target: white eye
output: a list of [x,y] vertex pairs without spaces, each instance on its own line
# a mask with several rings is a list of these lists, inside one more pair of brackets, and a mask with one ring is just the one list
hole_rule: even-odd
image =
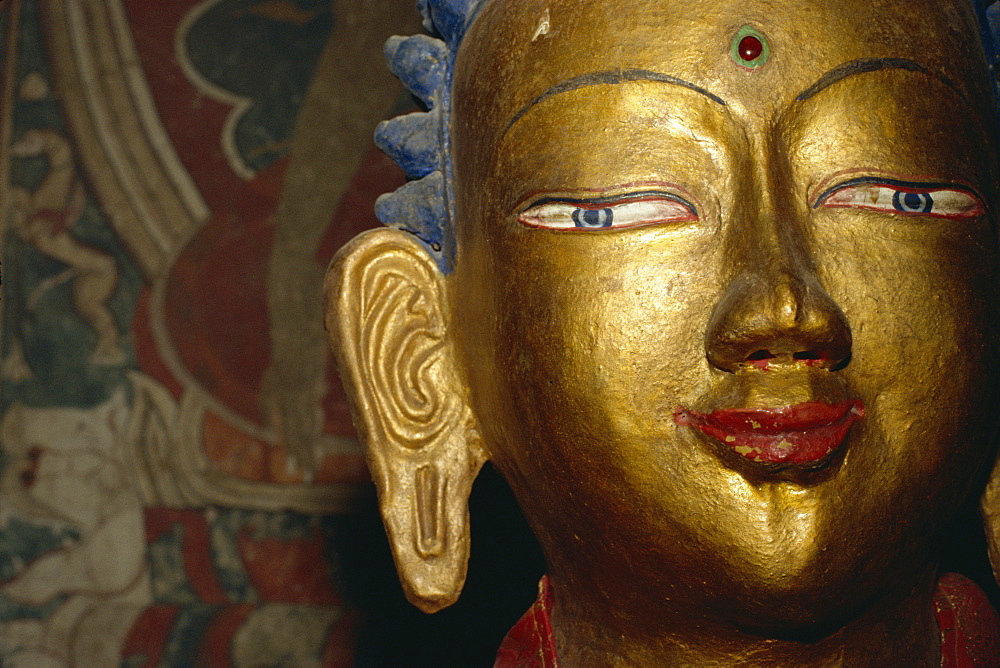
[[563,230],[576,229],[618,229],[697,220],[697,215],[693,206],[677,196],[666,193],[640,193],[636,195],[585,201],[563,200],[550,200],[539,203],[520,214],[518,219],[522,224],[532,227]]
[[970,191],[954,187],[945,187],[935,184],[923,184],[886,181],[873,182],[866,179],[846,183],[830,189],[819,197],[815,207],[864,209],[908,215],[914,215],[963,220],[983,215],[984,207],[979,198]]

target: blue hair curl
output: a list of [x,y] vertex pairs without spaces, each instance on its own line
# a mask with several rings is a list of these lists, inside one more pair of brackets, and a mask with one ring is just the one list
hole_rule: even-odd
[[428,109],[381,122],[375,132],[375,144],[398,163],[412,180],[394,192],[381,195],[375,205],[376,216],[383,223],[412,233],[426,244],[443,272],[447,274],[453,271],[456,253],[453,223],[454,199],[449,125],[450,120],[453,67],[459,45],[483,0],[417,0],[427,30],[440,36],[417,35],[409,37],[392,37],[387,41],[384,51],[389,68]]

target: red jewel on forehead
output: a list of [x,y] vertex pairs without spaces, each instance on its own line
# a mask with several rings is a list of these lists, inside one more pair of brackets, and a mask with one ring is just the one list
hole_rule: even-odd
[[757,59],[763,51],[763,45],[759,39],[752,35],[747,35],[739,42],[738,49],[740,58],[745,61],[752,61]]
[[739,66],[748,69],[754,69],[763,65],[768,61],[771,53],[770,46],[766,37],[756,30],[749,26],[744,26],[736,34],[732,40],[730,50],[730,57]]

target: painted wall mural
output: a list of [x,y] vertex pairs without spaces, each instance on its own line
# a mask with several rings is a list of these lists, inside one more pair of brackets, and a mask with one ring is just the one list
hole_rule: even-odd
[[345,573],[343,544],[353,535],[377,536],[377,519],[358,515],[370,495],[368,476],[322,334],[320,296],[322,271],[340,244],[376,222],[371,209],[376,195],[402,185],[405,176],[371,144],[375,122],[413,104],[380,62],[381,44],[389,34],[419,30],[419,16],[409,0],[358,3],[347,0],[6,0],[0,4],[0,147],[0,248],[3,272],[0,374],[0,666],[43,668],[51,666],[354,666],[362,612],[343,595],[359,583]]

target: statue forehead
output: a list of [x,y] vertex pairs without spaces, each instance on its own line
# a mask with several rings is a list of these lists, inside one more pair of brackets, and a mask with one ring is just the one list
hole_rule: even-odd
[[[648,71],[676,78],[722,100],[734,108],[787,105],[825,73],[849,61],[872,59],[908,59],[951,82],[964,98],[987,103],[990,97],[973,5],[968,0],[946,1],[853,0],[802,2],[690,0],[627,0],[611,3],[606,0],[494,0],[483,7],[464,40],[455,65],[455,133],[468,129],[475,137],[475,151],[488,145],[537,99],[566,83],[602,73]],[[733,42],[746,27],[752,29],[770,49],[765,67],[745,68],[732,58]]]
[[[376,133],[376,144],[402,166],[412,181],[395,192],[383,195],[376,204],[376,214],[383,223],[409,232],[421,240],[446,275],[455,267],[456,165],[465,184],[481,183],[482,156],[496,150],[497,140],[536,99],[573,83],[575,77],[614,75],[626,79],[637,70],[652,70],[655,80],[678,79],[738,110],[782,105],[825,70],[858,59],[907,59],[918,68],[948,82],[963,98],[972,102],[980,119],[993,116],[992,85],[983,66],[984,45],[991,63],[997,61],[994,36],[1000,27],[1000,4],[968,0],[810,0],[795,2],[756,0],[457,0],[418,0],[427,28],[441,36],[392,37],[385,47],[389,67],[429,109],[381,123]],[[748,30],[762,39],[768,50],[763,67],[741,68],[735,57],[739,37]],[[925,95],[919,84],[912,95]]]

